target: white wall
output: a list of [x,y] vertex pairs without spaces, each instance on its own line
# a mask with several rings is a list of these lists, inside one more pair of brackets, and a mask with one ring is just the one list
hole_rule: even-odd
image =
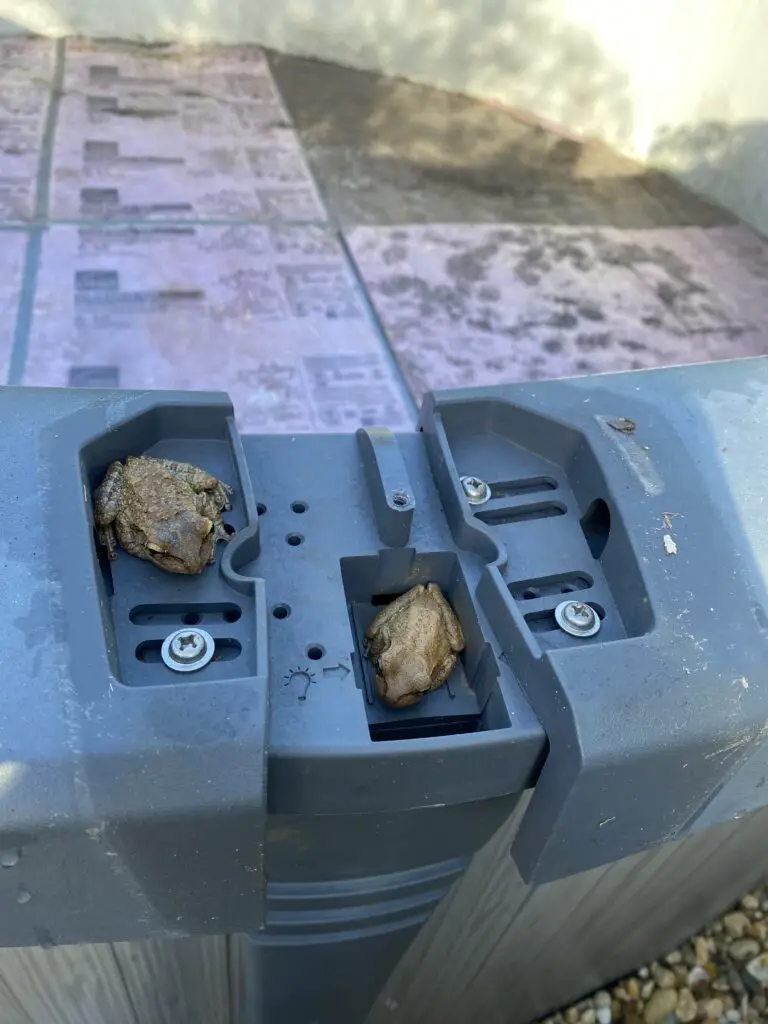
[[158,40],[257,42],[283,50],[379,70],[516,106],[578,131],[598,135],[633,155],[673,169],[685,182],[714,197],[768,233],[768,26],[768,4],[763,0],[515,0],[129,0],[111,4],[102,0],[0,0],[0,17],[25,29],[51,35],[77,34]]

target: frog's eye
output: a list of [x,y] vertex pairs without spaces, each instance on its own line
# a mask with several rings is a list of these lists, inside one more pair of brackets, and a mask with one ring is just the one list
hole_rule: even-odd
[[147,545],[148,550],[155,553],[164,553],[164,549],[160,546],[154,543],[148,542]]
[[203,518],[200,524],[199,530],[200,534],[203,538],[210,536],[214,529],[214,522],[207,518]]

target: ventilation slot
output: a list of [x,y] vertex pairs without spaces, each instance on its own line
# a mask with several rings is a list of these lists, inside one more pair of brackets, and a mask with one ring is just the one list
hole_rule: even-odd
[[554,490],[558,487],[557,481],[549,477],[534,477],[525,479],[495,482],[490,484],[492,498],[510,497]]
[[476,517],[488,525],[502,525],[560,516],[566,513],[566,506],[559,502],[542,502],[512,509],[506,508],[495,508],[481,509],[475,513]]

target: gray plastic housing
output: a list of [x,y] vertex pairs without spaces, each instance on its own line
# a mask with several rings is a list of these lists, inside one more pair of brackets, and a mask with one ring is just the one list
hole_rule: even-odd
[[[247,930],[257,948],[291,948],[299,970],[309,942],[412,932],[529,786],[536,786],[512,852],[526,879],[549,880],[603,864],[764,804],[768,553],[762,501],[768,488],[767,361],[748,361],[446,393],[426,399],[419,432],[398,437],[370,428],[350,436],[240,437],[224,396],[176,393],[1,389],[3,489],[0,495],[0,601],[7,627],[0,665],[0,878],[5,905],[0,941],[9,946]],[[171,576],[124,552],[110,564],[95,543],[91,495],[110,462],[128,455],[160,454],[200,465],[236,488],[229,524],[238,531],[201,576]],[[360,639],[379,606],[417,582],[440,582],[462,623],[468,645],[450,682],[412,708],[393,712],[377,699]],[[174,674],[158,657],[165,635],[195,621],[214,635],[217,657],[198,673]],[[554,622],[554,607],[573,594],[599,611],[602,629],[588,640],[568,636]],[[458,480],[467,473],[491,484],[491,502],[469,506]]]

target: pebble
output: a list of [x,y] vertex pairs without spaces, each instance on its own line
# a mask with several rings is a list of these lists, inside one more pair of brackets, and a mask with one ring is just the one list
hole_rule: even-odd
[[674,989],[676,986],[676,977],[674,972],[655,963],[651,969],[654,980],[659,988],[664,989]]
[[742,938],[745,934],[750,925],[750,921],[744,912],[737,911],[726,915],[723,919],[723,924],[728,935],[733,938],[738,939]]
[[745,969],[749,976],[761,986],[768,989],[768,954],[763,953],[753,959],[747,964]]
[[709,985],[710,981],[710,976],[703,968],[696,964],[696,966],[691,968],[688,974],[688,984],[691,989],[694,985],[698,985],[702,982]]
[[709,940],[702,936],[697,936],[694,940],[695,960],[698,965],[704,966],[710,962],[710,947]]
[[705,1018],[717,1020],[724,1015],[724,1006],[722,1000],[715,998],[711,998],[699,1002],[697,1008],[699,1013]]
[[768,884],[746,894],[736,906],[678,947],[616,982],[609,991],[602,990],[549,1017],[543,1024],[768,1024]]
[[759,943],[754,939],[747,938],[745,939],[739,939],[734,941],[729,948],[730,955],[735,959],[739,961],[744,961],[749,960],[759,955],[760,951]]
[[676,991],[669,989],[658,989],[654,991],[644,1009],[643,1018],[646,1024],[661,1024],[669,1014],[674,1013],[677,1003],[678,997]]
[[697,1002],[691,991],[687,988],[681,988],[678,994],[677,1002],[675,1012],[677,1019],[682,1024],[688,1024],[695,1019],[697,1012]]

